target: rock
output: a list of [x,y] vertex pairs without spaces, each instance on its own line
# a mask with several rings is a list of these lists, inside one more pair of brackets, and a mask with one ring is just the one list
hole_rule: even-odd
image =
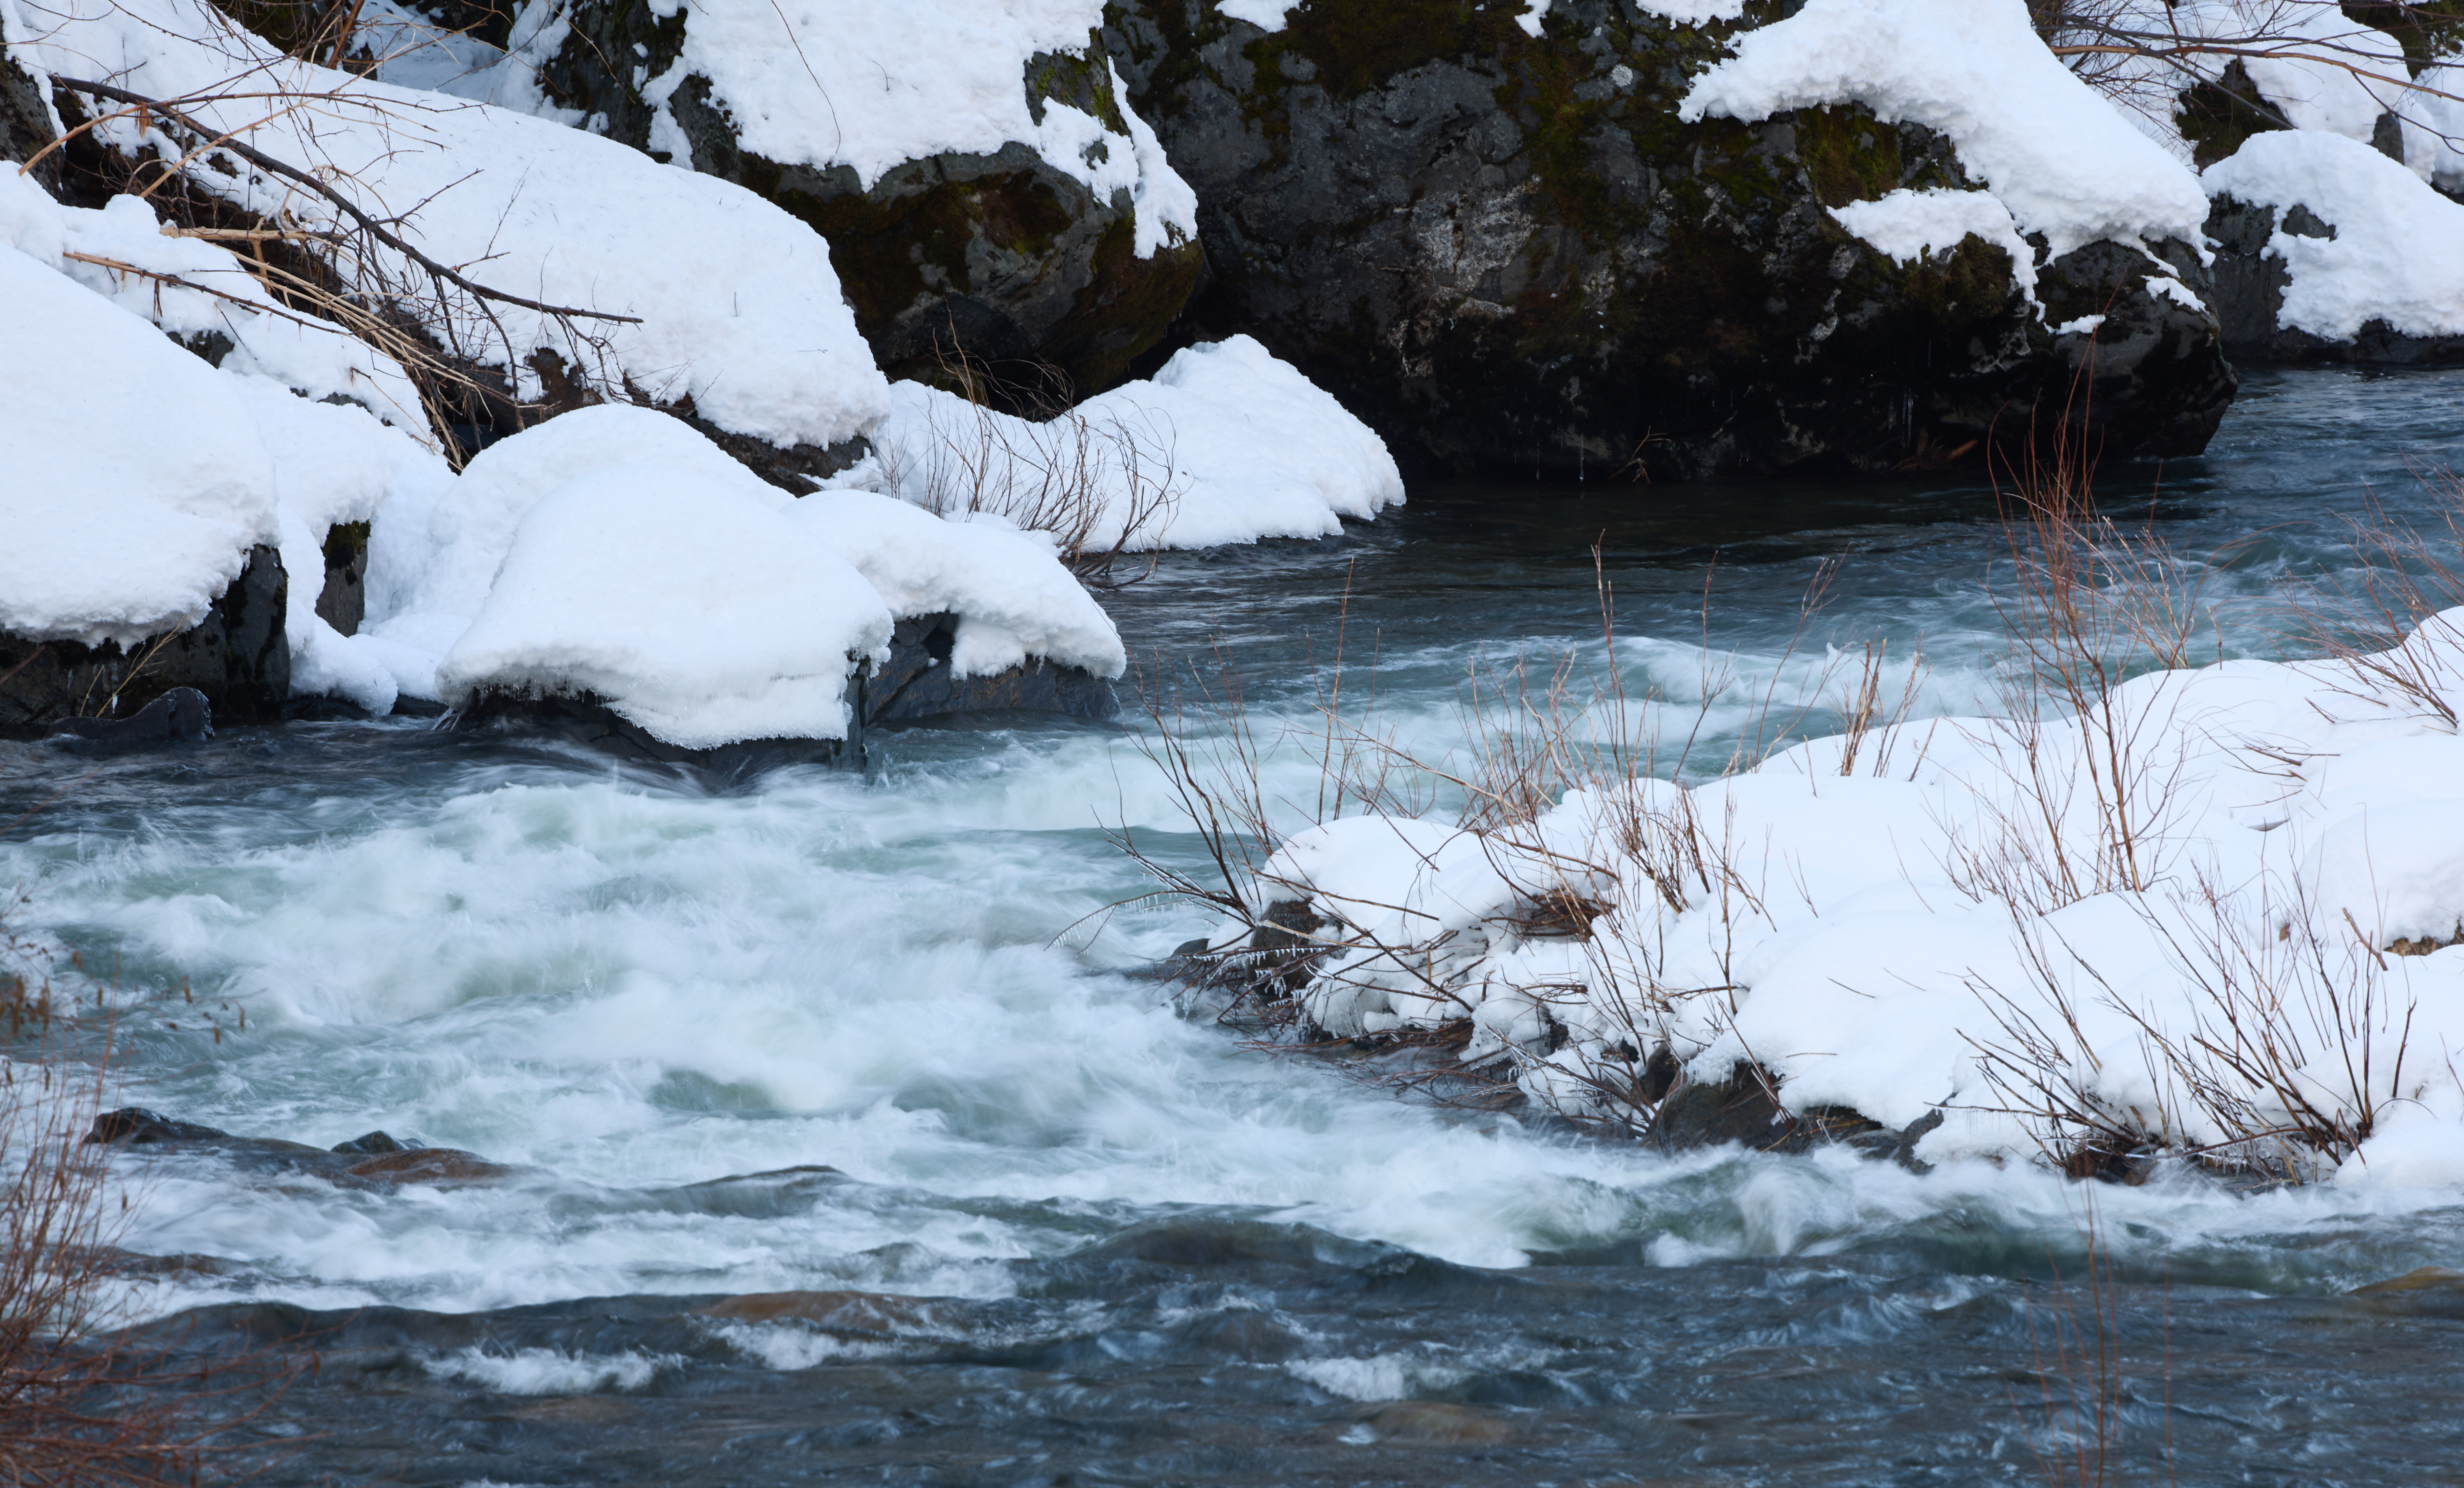
[[948,715],[996,710],[1039,712],[1105,722],[1117,716],[1119,707],[1112,682],[1077,667],[1056,666],[1038,658],[993,676],[954,680],[948,673],[959,617],[941,613],[899,620],[894,628],[890,661],[865,683],[866,726]]
[[115,720],[77,718],[61,721],[62,733],[53,736],[55,744],[79,754],[111,756],[194,743],[212,737],[210,708],[204,695],[191,687],[173,688],[127,718]]
[[[1882,125],[1863,107],[1796,110],[1757,124],[1675,118],[1692,75],[1722,54],[1722,38],[1793,9],[1778,0],[1751,0],[1746,23],[1677,24],[1610,0],[1557,0],[1538,39],[1523,33],[1518,5],[1325,0],[1293,11],[1280,33],[1225,18],[1211,0],[1114,0],[1105,35],[1133,102],[1197,192],[1211,278],[1174,330],[1172,344],[1249,332],[1383,433],[1405,469],[1666,479],[1825,467],[1868,472],[1981,460],[1987,441],[2021,442],[2034,416],[2090,418],[2104,456],[2194,455],[2212,433],[2235,389],[2211,316],[2148,291],[2163,270],[2136,252],[2094,244],[2040,270],[2041,319],[2013,283],[2010,255],[1972,236],[1950,253],[1904,267],[1850,235],[1825,211],[1899,189],[1970,185],[1947,140],[1915,124]],[[2207,281],[2192,245],[2166,242],[2164,260],[2195,292]],[[2052,330],[2086,313],[2108,317],[2098,339]],[[2072,381],[2094,355],[2087,395],[2072,398]]]
[[594,694],[540,696],[489,689],[480,691],[453,717],[455,727],[505,722],[544,729],[602,753],[642,765],[685,765],[728,781],[740,781],[769,769],[795,764],[863,764],[864,756],[861,723],[847,740],[807,739],[763,739],[698,750],[671,744],[619,715]]
[[1911,1149],[1916,1140],[1941,1122],[1939,1112],[1929,1113],[1903,1132],[1895,1132],[1847,1107],[1824,1106],[1792,1114],[1774,1099],[1775,1082],[1751,1063],[1738,1062],[1720,1082],[1680,1079],[1658,1107],[1648,1133],[1666,1150],[1679,1150],[1734,1143],[1761,1152],[1800,1153],[1825,1143],[1847,1143],[1872,1156],[1895,1158]]
[[356,634],[364,616],[365,601],[364,589],[370,524],[365,521],[334,524],[329,530],[322,545],[324,576],[315,609],[317,615],[344,636]]
[[458,1149],[429,1147],[399,1142],[379,1131],[328,1149],[277,1139],[244,1137],[133,1106],[99,1115],[85,1140],[88,1144],[213,1152],[243,1172],[282,1175],[305,1174],[346,1186],[418,1184],[450,1185],[499,1181],[519,1171]]
[[2354,1289],[2348,1296],[2372,1311],[2404,1316],[2419,1316],[2464,1320],[2464,1272],[2434,1266],[2424,1266],[2402,1276],[2369,1283]]
[[[899,164],[867,186],[854,167],[769,160],[741,146],[736,122],[709,78],[694,73],[675,80],[664,119],[645,89],[649,79],[664,79],[683,48],[693,11],[649,0],[581,0],[570,10],[571,33],[540,69],[541,84],[558,102],[585,112],[611,138],[746,187],[811,225],[829,241],[833,265],[877,362],[891,377],[943,381],[945,359],[959,348],[1013,384],[1041,388],[1054,369],[1077,394],[1096,393],[1122,380],[1132,360],[1158,341],[1198,282],[1202,261],[1196,242],[1174,243],[1137,257],[1132,202],[1126,189],[1102,199],[1020,141],[990,154],[945,153]],[[1020,81],[1039,121],[1046,100],[1067,103],[1103,121],[1122,149],[1130,145],[1101,49],[1090,42],[1086,56],[1042,54],[1026,61]]]
[[421,1144],[404,1144],[381,1129],[335,1145],[330,1150],[338,1154],[369,1155],[386,1154],[417,1149]]
[[73,720],[100,722],[123,719],[174,690],[190,689],[202,696],[211,719],[232,723],[278,720],[289,692],[291,657],[285,628],[288,581],[275,547],[253,546],[245,568],[197,623],[185,631],[159,634],[125,650],[113,642],[95,647],[61,640],[34,641],[0,632],[0,735],[47,735]]

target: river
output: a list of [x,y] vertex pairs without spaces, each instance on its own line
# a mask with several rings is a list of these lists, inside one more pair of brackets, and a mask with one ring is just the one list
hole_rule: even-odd
[[[2233,1192],[2192,1180],[2117,1188],[1976,1164],[1922,1175],[1840,1154],[1664,1153],[1591,1138],[1538,1115],[1457,1112],[1391,1097],[1333,1063],[1259,1053],[1134,972],[1210,925],[1184,905],[1133,902],[1152,886],[1106,835],[1124,826],[1162,859],[1197,864],[1133,705],[1120,727],[1006,719],[875,735],[869,771],[788,768],[737,788],[624,767],[519,732],[437,732],[416,719],[231,730],[184,755],[69,764],[34,745],[0,745],[0,880],[24,892],[11,926],[74,949],[118,1008],[120,1100],[236,1132],[329,1145],[378,1129],[520,1168],[494,1185],[341,1185],[196,1156],[121,1159],[132,1251],[215,1258],[126,1282],[127,1299],[185,1352],[231,1350],[309,1318],[324,1358],[251,1428],[286,1441],[264,1481],[1023,1484],[1388,1482],[1887,1484],[2110,1480],[2282,1484],[2456,1481],[2464,1292],[2348,1293],[2422,1266],[2464,1267],[2464,1204],[2455,1193]],[[1305,730],[1341,638],[1347,684],[1404,744],[1435,757],[1460,742],[1467,677],[1573,653],[1598,676],[1605,577],[1625,692],[1714,764],[1772,699],[1821,724],[1826,648],[1878,635],[1925,659],[1920,712],[1987,706],[2000,634],[1988,580],[2001,544],[1991,495],[1971,479],[1919,477],[1883,484],[1417,488],[1406,509],[1336,539],[1172,556],[1108,601],[1147,677],[1237,675],[1274,795],[1300,804],[1317,788]],[[2439,468],[2464,465],[2464,375],[2323,371],[2254,375],[2207,457],[2101,473],[2108,508],[2139,511],[2203,574],[2225,655],[2282,654],[2285,579],[2351,570],[2343,522],[2375,500],[2394,522],[2445,532]],[[2082,1288],[2091,1233],[2114,1270],[2101,1290]],[[1800,601],[1830,564],[1828,603],[1808,621]],[[795,1291],[833,1298],[756,1304],[719,1299]],[[1736,682],[1705,701],[1706,655]]]

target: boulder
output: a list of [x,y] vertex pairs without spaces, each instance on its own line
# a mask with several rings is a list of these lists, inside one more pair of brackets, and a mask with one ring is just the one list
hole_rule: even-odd
[[0,734],[54,734],[71,721],[127,720],[175,689],[194,689],[215,719],[233,723],[278,720],[290,689],[292,653],[284,631],[289,583],[275,547],[251,547],[246,566],[198,622],[185,630],[165,633],[125,647],[109,640],[94,646],[57,639],[35,641],[0,631]]
[[1113,0],[1105,35],[1131,99],[1196,190],[1211,277],[1173,332],[1175,343],[1251,333],[1382,433],[1408,471],[1685,479],[1819,467],[1872,472],[1980,459],[1990,440],[2021,441],[2035,413],[2089,420],[2105,455],[2183,455],[2202,449],[2235,390],[2212,317],[2195,302],[2206,275],[2192,244],[2164,240],[2156,255],[2095,241],[2035,266],[2035,304],[2016,283],[2011,252],[1976,236],[1903,263],[1847,232],[1830,210],[1908,189],[1972,186],[1948,139],[1917,123],[1885,124],[1859,105],[1796,108],[1755,122],[1679,120],[1679,103],[1736,34],[1796,11],[1779,0],[1749,0],[1742,21],[1684,25],[1616,0],[1556,0],[1529,34],[1523,0],[1308,0],[1270,33],[1206,0]]
[[[1089,168],[1066,169],[1035,140],[981,138],[979,149],[935,150],[869,172],[845,157],[862,152],[847,136],[893,128],[902,104],[834,104],[822,81],[838,60],[814,49],[863,53],[869,35],[822,33],[808,17],[803,37],[766,6],[754,6],[761,31],[747,37],[740,0],[578,0],[554,53],[539,60],[544,93],[611,138],[752,189],[822,233],[861,332],[890,377],[943,381],[957,355],[996,369],[998,385],[1037,389],[1042,396],[1099,391],[1122,380],[1132,360],[1160,339],[1199,278],[1200,250],[1177,233],[1159,246],[1138,232],[1139,200],[1126,184],[1104,190],[1102,167],[1137,164],[1144,211],[1169,216],[1168,206],[1144,188],[1162,157],[1141,149],[1092,35],[1068,48],[1022,56],[1023,126],[1042,127],[1056,103],[1101,122],[1101,138],[1081,147]],[[762,92],[746,50],[777,51],[783,44],[799,48],[821,71],[796,75],[786,92]],[[775,140],[796,135],[779,110],[808,112],[825,144],[774,147],[776,159],[746,144],[743,115],[759,115]],[[944,63],[909,39],[905,67],[939,71]],[[715,39],[688,56],[688,40],[699,27]],[[971,35],[963,45],[999,47]]]

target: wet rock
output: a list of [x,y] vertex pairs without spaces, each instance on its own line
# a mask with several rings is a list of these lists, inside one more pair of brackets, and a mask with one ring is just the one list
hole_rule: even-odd
[[[458,1149],[427,1147],[399,1142],[379,1131],[330,1149],[276,1139],[241,1136],[133,1106],[99,1115],[85,1140],[89,1144],[155,1150],[210,1152],[225,1159],[243,1173],[314,1176],[346,1186],[422,1184],[444,1186],[498,1181],[519,1171]],[[390,1144],[390,1149],[366,1145],[378,1138]]]
[[290,650],[285,630],[288,580],[275,547],[252,547],[245,567],[196,624],[182,632],[162,633],[125,649],[113,642],[92,647],[63,640],[34,640],[0,632],[0,736],[40,737],[60,731],[71,720],[121,721],[176,689],[191,689],[204,698],[210,719],[229,723],[278,720],[290,689]]
[[414,1150],[423,1144],[404,1144],[381,1129],[335,1145],[330,1150],[336,1153],[366,1156]]
[[[1211,278],[1174,330],[1174,344],[1248,332],[1340,398],[1383,435],[1409,471],[1472,470],[1573,477],[1673,478],[1820,467],[1866,471],[1982,462],[1987,442],[2024,440],[2033,417],[2089,419],[2105,456],[2194,455],[2212,433],[2235,389],[2212,316],[2148,290],[2168,272],[2198,292],[2207,277],[2192,244],[2159,244],[2167,265],[2102,244],[2057,258],[2040,272],[2041,318],[2014,286],[2009,254],[1975,238],[1920,264],[1901,265],[1847,233],[1825,210],[1907,189],[1971,185],[1947,140],[1915,124],[1886,125],[1862,107],[1797,110],[1757,124],[1675,118],[1693,74],[1722,55],[1724,37],[1795,9],[1780,0],[1751,0],[1744,23],[1679,24],[1609,0],[1558,0],[1536,39],[1517,25],[1518,8],[1421,0],[1306,5],[1270,35],[1201,0],[1115,0],[1105,35],[1136,107],[1197,191]],[[2088,313],[2108,317],[2096,337],[2052,329]]]
[[85,755],[113,756],[196,743],[212,737],[211,711],[205,695],[191,687],[171,689],[125,719],[73,718],[62,721],[53,742],[65,750]]
[[706,749],[692,749],[670,744],[620,716],[595,694],[539,696],[497,690],[482,690],[453,716],[455,726],[466,727],[502,722],[541,729],[613,758],[647,766],[686,766],[723,780],[741,780],[772,768],[800,764],[862,764],[864,756],[860,725],[848,740],[787,739],[756,740]]
[[1931,1127],[1922,1118],[1904,1132],[1893,1131],[1845,1106],[1817,1106],[1799,1113],[1787,1110],[1775,1098],[1776,1082],[1755,1065],[1740,1061],[1723,1080],[1680,1079],[1658,1107],[1648,1133],[1666,1150],[1681,1150],[1734,1143],[1761,1152],[1800,1153],[1826,1143],[1846,1143],[1875,1157],[1895,1158]]
[[2270,240],[2279,230],[2289,235],[2334,239],[2339,230],[2303,206],[2279,209],[2244,202],[2229,194],[2215,197],[2206,230],[2215,254],[2211,301],[2218,317],[2228,355],[2255,364],[2323,364],[2434,366],[2464,366],[2464,336],[2414,336],[2397,332],[2383,320],[2366,321],[2351,340],[2333,340],[2278,323],[2290,279],[2282,260],[2267,252]]
[[[1133,210],[1126,190],[1103,199],[1019,142],[991,154],[945,153],[899,164],[866,187],[852,167],[820,167],[768,160],[742,147],[735,122],[706,78],[692,74],[675,82],[667,107],[675,128],[652,129],[659,111],[644,89],[650,78],[665,79],[684,45],[691,11],[652,0],[583,0],[569,10],[572,33],[540,71],[542,84],[559,102],[584,111],[609,137],[752,189],[815,228],[830,243],[831,258],[862,333],[889,376],[941,381],[946,358],[960,346],[971,359],[1024,369],[1014,380],[1036,383],[1035,369],[1054,368],[1082,395],[1120,382],[1132,359],[1156,343],[1196,286],[1202,263],[1197,243],[1180,243],[1136,257]],[[1036,118],[1049,100],[1083,110],[1126,136],[1101,48],[1090,45],[1084,56],[1045,54],[1028,60],[1020,79]]]
[[958,616],[942,613],[901,619],[894,628],[891,658],[866,683],[865,720],[868,726],[954,714],[999,710],[1030,711],[1106,722],[1117,716],[1120,707],[1111,682],[1077,667],[1056,666],[1039,658],[993,676],[960,679],[950,677],[949,660],[954,651]]

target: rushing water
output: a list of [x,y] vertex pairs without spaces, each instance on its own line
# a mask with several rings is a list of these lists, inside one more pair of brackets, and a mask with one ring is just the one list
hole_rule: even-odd
[[[202,1257],[130,1284],[184,1348],[225,1351],[310,1321],[325,1362],[258,1422],[307,1440],[269,1470],[273,1481],[543,1482],[1535,1482],[1938,1483],[2039,1480],[2101,1435],[2122,1481],[2452,1482],[2464,1455],[2464,1292],[2346,1293],[2424,1265],[2464,1266],[2464,1208],[2454,1193],[2232,1195],[2195,1183],[2088,1190],[2032,1172],[1963,1166],[1924,1176],[1842,1155],[1664,1154],[1592,1140],[1532,1116],[1463,1115],[1395,1099],[1326,1064],[1253,1053],[1133,972],[1209,925],[1187,908],[1132,904],[1148,885],[1105,836],[1123,825],[1163,858],[1198,860],[1133,717],[1119,728],[1009,719],[877,737],[870,772],[784,769],[736,790],[624,769],[517,733],[438,734],[412,721],[231,731],[194,752],[92,765],[0,744],[0,877],[27,895],[13,918],[114,988],[125,1101],[238,1132],[328,1145],[376,1128],[516,1166],[510,1180],[460,1187],[340,1182],[209,1155],[122,1158],[134,1251]],[[1999,633],[1985,579],[2000,548],[1990,492],[1944,479],[1869,486],[1437,490],[1343,539],[1171,557],[1111,604],[1149,677],[1238,675],[1280,798],[1309,799],[1317,770],[1282,725],[1305,720],[1340,645],[1353,699],[1375,682],[1386,728],[1429,752],[1459,737],[1467,677],[1515,658],[1602,657],[1599,544],[1628,694],[1723,749],[1769,700],[1819,702],[1827,646],[1877,635],[1925,659],[1919,707],[1967,710],[1987,695]],[[2464,462],[2464,376],[2310,373],[2255,378],[2205,459],[2103,472],[2107,503],[2142,503],[2217,604],[2215,644],[2237,655],[2277,649],[2283,581],[2350,565],[2341,522],[2374,497],[2398,522],[2443,523],[2435,469]],[[2101,1377],[2071,1332],[2091,1227],[2121,1266],[2101,1331],[2121,1348],[2118,1419],[2103,1432],[2065,1404]],[[1705,656],[1727,658],[1728,693],[1705,699]],[[1804,618],[1807,587],[1836,559],[1825,608]]]

